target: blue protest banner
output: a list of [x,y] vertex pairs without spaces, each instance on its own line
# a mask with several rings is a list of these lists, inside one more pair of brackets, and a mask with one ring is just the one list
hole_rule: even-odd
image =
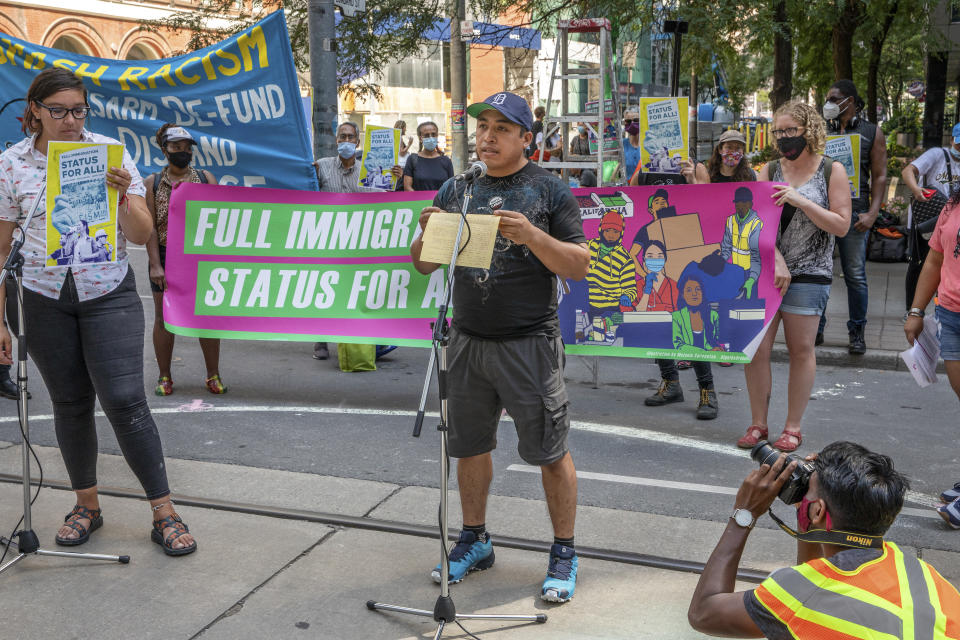
[[252,27],[213,46],[168,59],[125,61],[91,57],[40,46],[0,33],[0,139],[6,148],[23,138],[21,123],[28,86],[39,72],[52,66],[69,69],[84,80],[89,92],[90,113],[85,127],[90,130],[122,141],[144,176],[159,170],[167,163],[155,139],[155,131],[166,121],[187,128],[197,140],[194,165],[212,172],[220,184],[306,190],[317,188],[308,125],[302,104],[283,11],[277,11]]

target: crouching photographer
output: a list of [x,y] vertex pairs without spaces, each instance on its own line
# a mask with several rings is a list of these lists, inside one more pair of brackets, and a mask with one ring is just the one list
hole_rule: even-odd
[[[933,567],[882,538],[902,508],[909,482],[894,469],[892,459],[850,442],[834,442],[818,453],[804,459],[779,453],[765,441],[757,444],[750,455],[761,465],[746,477],[736,496],[733,514],[701,575],[687,615],[691,625],[700,632],[716,636],[782,639],[960,638],[960,594]],[[734,593],[738,564],[752,527],[778,496],[785,502],[797,507],[797,531],[770,514],[782,529],[797,539],[797,566],[776,570],[757,589]]]

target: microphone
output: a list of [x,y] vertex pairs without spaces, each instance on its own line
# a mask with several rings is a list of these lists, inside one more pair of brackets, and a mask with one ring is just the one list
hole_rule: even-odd
[[481,161],[477,161],[470,166],[466,171],[458,175],[454,176],[454,180],[458,182],[463,182],[470,183],[486,175],[487,171],[487,167],[485,163]]

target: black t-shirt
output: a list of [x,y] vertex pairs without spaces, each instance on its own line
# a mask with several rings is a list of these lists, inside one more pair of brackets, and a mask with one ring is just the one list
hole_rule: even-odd
[[444,182],[454,175],[452,162],[449,157],[442,155],[436,157],[426,158],[412,153],[408,158],[403,170],[404,176],[412,176],[412,186],[415,191],[430,191],[439,189]]
[[[726,176],[721,173],[715,179],[711,179],[711,183],[731,183],[736,181],[733,176]],[[757,179],[756,174],[751,167],[750,172],[751,176],[747,181],[756,181]]]
[[[478,338],[499,339],[536,335],[560,336],[557,312],[557,278],[526,246],[517,245],[498,234],[490,269],[458,267],[455,273],[453,325],[465,334]],[[491,214],[496,209],[521,212],[537,227],[562,242],[585,243],[579,206],[568,187],[552,174],[529,161],[520,171],[505,177],[486,176],[476,181],[468,213]],[[449,180],[441,187],[434,200],[434,205],[446,211],[460,212],[465,188],[462,182]]]

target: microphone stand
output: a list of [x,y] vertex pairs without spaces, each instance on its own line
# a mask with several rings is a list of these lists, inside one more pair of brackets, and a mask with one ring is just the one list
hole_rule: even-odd
[[127,564],[130,559],[127,555],[110,555],[56,551],[41,549],[37,534],[32,529],[29,427],[28,416],[27,354],[25,321],[23,307],[23,285],[22,281],[24,260],[22,248],[26,241],[26,233],[45,195],[45,185],[37,197],[21,229],[20,237],[13,240],[10,252],[0,272],[0,284],[4,283],[9,273],[14,278],[16,285],[15,292],[7,291],[7,295],[16,294],[18,303],[17,352],[18,356],[17,383],[19,390],[18,408],[22,439],[23,528],[12,534],[10,539],[0,536],[0,547],[16,546],[19,552],[13,559],[0,567],[0,574],[31,555],[63,557],[76,559],[112,561]]
[[439,518],[441,555],[440,570],[440,593],[432,611],[382,603],[372,600],[367,601],[366,605],[369,610],[382,610],[432,618],[439,624],[433,640],[441,639],[446,624],[453,624],[460,620],[489,620],[546,623],[546,614],[522,615],[498,614],[459,614],[449,593],[449,560],[446,546],[449,535],[447,518],[449,465],[448,446],[447,348],[449,344],[448,306],[452,299],[454,276],[465,220],[473,194],[473,185],[471,180],[465,188],[459,226],[448,269],[446,288],[436,321],[433,326],[431,355],[413,435],[419,437],[422,425],[425,400],[431,380],[434,364],[438,362],[437,373],[440,403],[440,423],[437,428],[440,433],[440,499]]

